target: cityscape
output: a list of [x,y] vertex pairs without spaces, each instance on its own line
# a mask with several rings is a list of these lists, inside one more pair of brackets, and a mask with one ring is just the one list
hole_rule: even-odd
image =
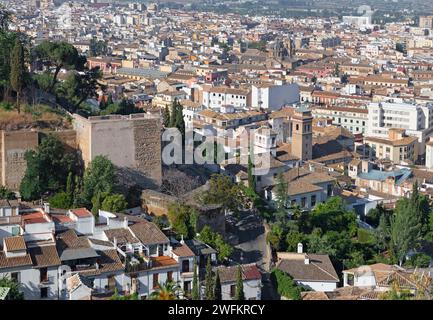
[[[209,300],[213,301],[318,300],[433,300],[433,2],[417,0],[268,0],[188,0],[144,1],[134,0],[0,0],[0,300]],[[216,305],[221,314],[262,314],[267,306],[245,303],[241,309]],[[201,315],[210,311],[192,307],[189,311],[177,306],[167,313]]]

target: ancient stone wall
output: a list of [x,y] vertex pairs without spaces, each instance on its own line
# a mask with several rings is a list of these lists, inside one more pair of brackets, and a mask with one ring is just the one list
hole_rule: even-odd
[[[145,119],[137,121],[134,121],[134,138],[135,156],[136,168],[152,181],[158,188],[162,183],[162,170],[161,147],[161,124],[159,118],[154,118],[152,119]],[[147,186],[151,187],[153,186],[149,185]]]
[[35,150],[38,144],[38,131],[1,131],[1,184],[4,185],[13,190],[18,190],[22,179],[26,170],[26,162],[24,158],[24,155],[27,150]]
[[74,115],[74,128],[77,133],[77,144],[82,153],[83,159],[86,166],[98,155],[105,155],[118,167],[121,175],[120,179],[128,182],[132,181],[146,188],[157,188],[161,185],[162,179],[161,144],[161,126],[159,117],[145,114],[136,114],[127,116],[115,115],[96,117],[90,117],[86,119],[78,115]]

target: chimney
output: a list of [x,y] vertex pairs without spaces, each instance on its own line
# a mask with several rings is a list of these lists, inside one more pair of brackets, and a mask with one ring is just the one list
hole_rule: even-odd
[[183,244],[185,244],[183,236],[183,235],[182,233],[180,243]]
[[115,236],[113,239],[114,247],[117,248],[117,240]]
[[307,254],[305,254],[304,259],[304,264],[306,265],[310,264],[310,260]]
[[123,226],[125,228],[129,227],[128,226],[128,221],[126,217],[124,217]]
[[303,253],[303,244],[302,243],[298,243],[297,248],[297,252],[299,253]]
[[44,202],[43,204],[44,210],[45,213],[49,214],[50,212],[50,206],[48,202]]

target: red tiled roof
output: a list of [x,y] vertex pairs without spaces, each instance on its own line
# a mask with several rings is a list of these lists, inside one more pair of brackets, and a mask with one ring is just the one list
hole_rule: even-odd
[[65,215],[51,215],[54,221],[60,223],[65,223],[72,222],[74,221],[67,216]]
[[25,215],[22,216],[22,219],[25,224],[39,223],[43,223],[48,222],[44,214],[40,212],[35,212],[37,213],[33,213]]
[[85,208],[78,208],[74,209],[69,210],[75,215],[80,218],[83,218],[92,216],[92,213],[90,212]]

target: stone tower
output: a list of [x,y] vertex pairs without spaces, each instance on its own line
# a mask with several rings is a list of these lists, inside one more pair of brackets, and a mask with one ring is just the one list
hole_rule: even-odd
[[302,107],[295,111],[292,117],[292,149],[291,153],[295,156],[302,160],[312,160],[312,122],[313,118],[310,110]]

